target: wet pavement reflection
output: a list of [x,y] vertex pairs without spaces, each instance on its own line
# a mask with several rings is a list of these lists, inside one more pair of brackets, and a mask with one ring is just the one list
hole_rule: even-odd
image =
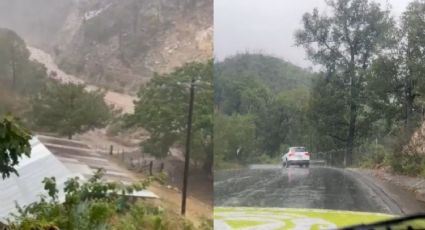
[[223,171],[215,173],[214,181],[214,186],[215,206],[269,207],[310,208],[359,211],[378,212],[383,212],[382,208],[361,183],[350,175],[339,169],[315,167],[311,168],[304,168],[292,167],[288,168],[259,166],[246,169],[231,171]]

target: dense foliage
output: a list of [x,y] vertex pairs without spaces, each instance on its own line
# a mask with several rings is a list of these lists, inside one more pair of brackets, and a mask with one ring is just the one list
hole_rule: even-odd
[[244,163],[275,158],[290,145],[305,145],[309,134],[306,119],[306,112],[309,95],[308,89],[315,74],[274,57],[256,54],[240,54],[215,64],[215,97],[216,113],[214,121],[214,157],[216,168],[227,162]]
[[[373,105],[378,115],[381,119],[381,127],[385,127],[384,132],[375,131],[377,138],[367,162],[368,165],[376,166],[389,165],[395,171],[406,174],[425,176],[424,165],[425,167],[425,158],[414,147],[408,144],[411,140],[412,134],[424,120],[424,102],[425,84],[424,80],[425,68],[425,2],[416,0],[410,3],[401,17],[401,22],[397,30],[397,42],[388,54],[376,61],[371,68],[370,75],[374,82],[373,96],[377,99]],[[373,126],[379,128],[379,125]]]
[[34,121],[37,126],[60,134],[66,136],[71,139],[74,134],[81,133],[96,128],[105,127],[111,116],[111,108],[104,102],[104,93],[100,91],[87,91],[84,85],[78,85],[70,83],[65,84],[53,84],[49,85],[37,95],[33,101],[32,112]]
[[[364,0],[338,0],[327,3],[334,13],[330,16],[320,14],[317,9],[310,13],[306,13],[303,17],[303,29],[297,31],[296,36],[297,45],[302,46],[306,49],[308,56],[313,62],[325,67],[328,81],[332,88],[332,93],[341,94],[335,99],[344,101],[344,106],[338,109],[338,117],[344,119],[339,126],[329,125],[330,128],[345,129],[334,134],[335,138],[341,141],[346,150],[345,156],[347,163],[351,165],[354,146],[359,135],[359,127],[368,117],[367,111],[364,106],[367,100],[364,87],[367,83],[367,74],[368,68],[379,55],[383,55],[386,50],[390,48],[394,32],[394,22],[389,11],[382,10],[378,4]],[[333,107],[333,100],[326,103]]]
[[133,202],[127,195],[145,188],[152,181],[152,177],[139,183],[130,185],[125,185],[113,182],[104,182],[102,179],[102,172],[98,171],[94,176],[87,181],[83,181],[78,178],[72,178],[65,182],[65,186],[62,192],[58,190],[55,178],[47,178],[43,181],[47,196],[42,196],[39,201],[24,207],[18,207],[18,213],[13,215],[8,224],[11,230],[29,230],[56,229],[79,230],[119,230],[134,230],[143,229],[152,230],[175,229],[192,229],[190,223],[187,223],[182,217],[174,216],[157,206],[141,200]]
[[30,157],[31,147],[29,141],[31,136],[28,130],[23,127],[11,116],[6,116],[0,120],[0,173],[3,179],[8,178],[12,172],[18,175],[18,171],[14,168],[19,162],[19,158],[26,156]]
[[233,162],[238,161],[244,163],[256,153],[255,131],[256,129],[253,115],[241,115],[237,114],[231,115],[216,114],[214,120],[214,163],[216,167],[220,167],[224,162]]
[[29,60],[29,51],[27,50],[25,42],[13,31],[6,29],[0,29],[0,114],[12,113],[20,117],[26,112],[29,104],[29,98],[38,92],[43,88],[47,79],[46,71],[44,66],[38,63]]
[[194,98],[192,155],[194,160],[203,162],[205,170],[210,171],[212,166],[212,143],[213,124],[212,126],[213,108],[212,61],[205,63],[190,63],[176,69],[172,72],[168,74],[156,75],[151,81],[141,88],[138,94],[138,99],[135,104],[135,113],[127,118],[129,125],[142,127],[149,131],[150,135],[149,139],[142,143],[143,151],[157,157],[165,157],[169,153],[169,149],[174,145],[182,146],[185,143],[189,100],[189,90],[191,79],[195,79],[195,94]]
[[[425,3],[421,1],[413,1],[402,15],[400,26],[395,24],[388,11],[372,1],[360,0],[339,0],[329,2],[329,6],[333,9],[333,16],[323,16],[316,10],[303,16],[304,28],[296,33],[297,43],[305,48],[311,60],[321,65],[324,71],[323,77],[315,79],[311,92],[311,98],[309,104],[309,115],[317,134],[317,151],[327,151],[335,149],[343,149],[340,154],[344,153],[344,163],[349,164],[366,160],[366,164],[379,165],[390,165],[394,170],[402,172],[413,171],[405,167],[416,160],[408,160],[413,153],[407,153],[402,149],[408,142],[413,130],[417,128],[422,116],[423,98],[424,50]],[[420,167],[421,161],[417,161],[416,167]]]

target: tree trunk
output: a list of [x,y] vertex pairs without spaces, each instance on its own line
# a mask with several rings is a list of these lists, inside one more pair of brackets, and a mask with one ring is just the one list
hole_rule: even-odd
[[207,158],[205,160],[203,164],[203,170],[208,173],[211,174],[212,174],[213,158],[213,154],[207,154]]
[[415,97],[414,94],[413,90],[414,88],[414,84],[412,78],[412,74],[414,71],[412,70],[411,61],[415,59],[414,58],[411,53],[410,50],[414,47],[410,47],[410,45],[409,44],[407,51],[407,62],[408,60],[407,67],[407,72],[405,78],[404,86],[405,102],[405,128],[410,128],[413,111],[413,106]]
[[357,109],[355,103],[352,102],[350,106],[350,118],[348,134],[347,139],[346,154],[345,159],[344,166],[350,166],[352,163],[352,159],[354,144],[355,137],[356,125]]
[[354,57],[354,53],[352,50],[351,54],[351,58],[350,73],[349,71],[350,77],[350,81],[349,104],[349,108],[350,106],[349,115],[349,127],[347,137],[347,142],[344,160],[344,167],[349,166],[352,164],[353,155],[353,151],[355,140],[356,123],[357,115],[357,108],[358,92],[357,85],[355,79],[355,70]]
[[412,114],[413,112],[414,96],[412,83],[409,77],[406,79],[405,94],[405,127],[408,128],[409,128],[411,124]]

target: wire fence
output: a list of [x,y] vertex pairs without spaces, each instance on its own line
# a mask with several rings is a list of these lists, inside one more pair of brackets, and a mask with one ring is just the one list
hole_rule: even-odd
[[313,154],[311,154],[311,160],[319,161],[323,161],[326,166],[340,167],[344,167],[346,164],[346,150],[344,149],[335,149],[337,150],[333,150],[321,152],[317,152]]
[[139,150],[120,149],[116,149],[112,146],[98,146],[97,151],[98,152],[103,154],[107,154],[112,157],[118,160],[125,165],[127,169],[140,173],[147,174],[151,176],[156,173],[164,172],[164,162],[160,162],[155,158],[150,156],[146,156],[142,154]]

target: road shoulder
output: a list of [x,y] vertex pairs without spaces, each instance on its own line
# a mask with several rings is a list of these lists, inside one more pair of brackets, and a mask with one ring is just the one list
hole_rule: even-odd
[[[376,170],[354,168],[348,170],[356,176],[361,177],[365,183],[380,194],[380,198],[386,200],[387,205],[389,205],[392,210],[399,209],[401,214],[411,214],[425,211],[425,202],[424,196],[419,196],[417,190],[421,185],[425,188],[425,180],[418,178],[407,177],[405,176],[394,175]],[[423,187],[421,191],[425,191]]]

